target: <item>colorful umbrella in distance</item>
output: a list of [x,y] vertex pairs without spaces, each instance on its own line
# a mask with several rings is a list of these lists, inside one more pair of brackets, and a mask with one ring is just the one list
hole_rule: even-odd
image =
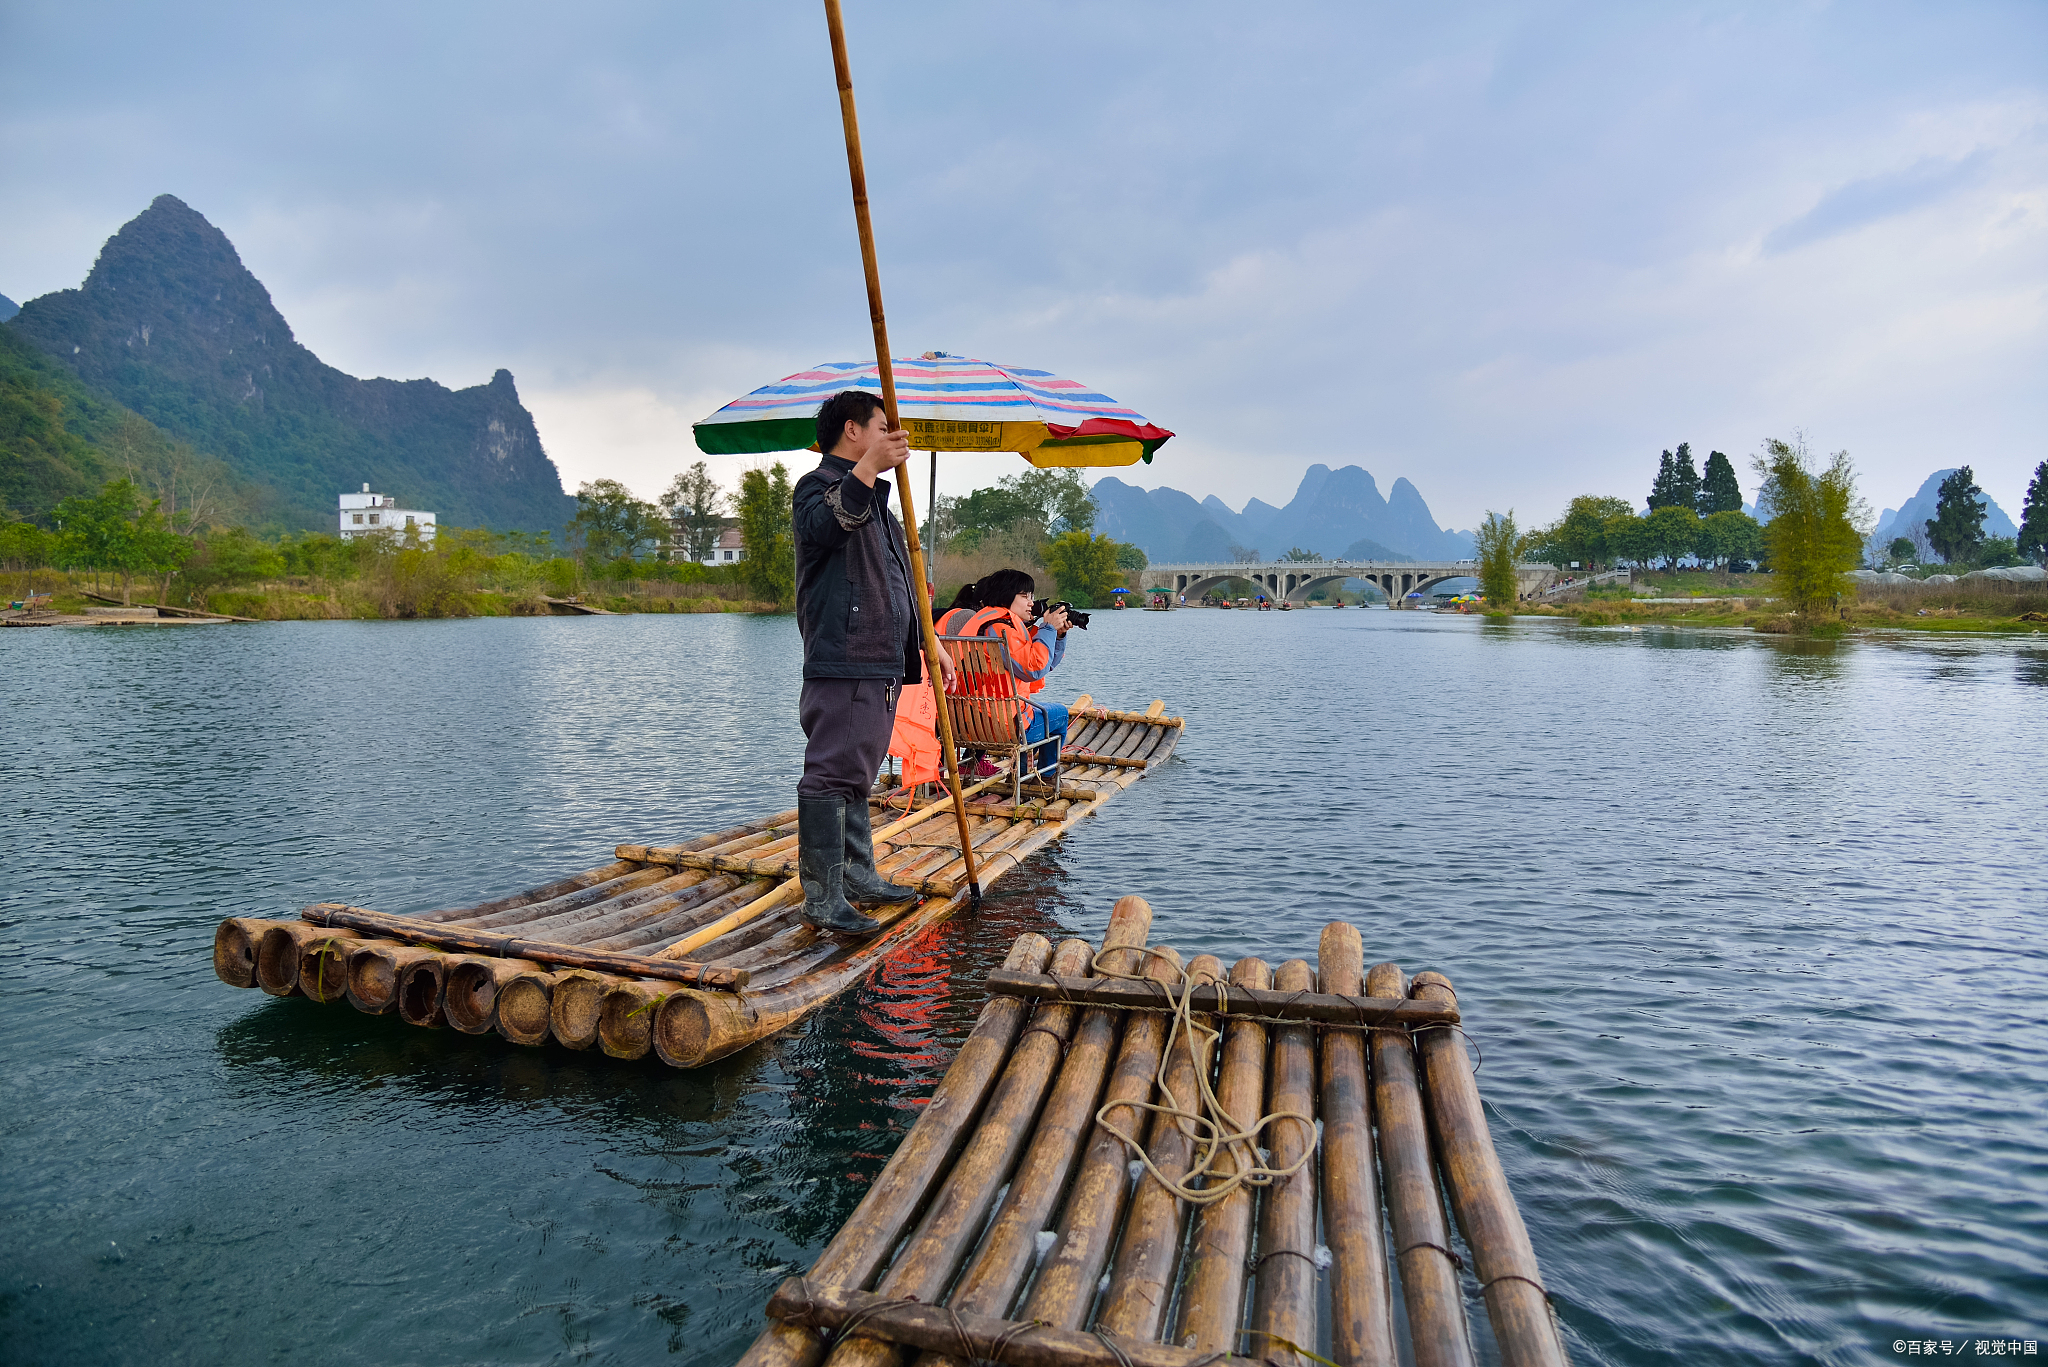
[[[940,451],[1013,451],[1039,467],[1105,467],[1147,462],[1172,434],[1107,396],[1043,370],[1023,369],[935,352],[892,361],[902,423],[914,449]],[[881,396],[876,363],[832,362],[792,375],[734,401],[693,426],[698,447],[707,454],[750,454],[810,448],[815,444],[815,412],[826,398],[845,389],[862,389]]]

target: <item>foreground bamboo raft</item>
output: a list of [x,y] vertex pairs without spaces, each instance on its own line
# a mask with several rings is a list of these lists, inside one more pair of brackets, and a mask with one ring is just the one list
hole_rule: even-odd
[[[1085,942],[1021,935],[989,983],[991,999],[923,1112],[855,1211],[807,1273],[784,1281],[766,1307],[772,1322],[740,1360],[742,1367],[964,1367],[981,1360],[1021,1367],[1309,1367],[1318,1360],[1342,1367],[1466,1367],[1476,1359],[1464,1292],[1476,1288],[1502,1362],[1514,1367],[1559,1367],[1568,1361],[1529,1240],[1491,1142],[1448,979],[1431,972],[1409,979],[1392,963],[1366,970],[1358,930],[1336,921],[1322,931],[1318,965],[1198,957],[1184,966],[1172,949],[1146,949],[1152,912],[1139,897],[1119,901],[1098,956]],[[1268,1116],[1237,1169],[1197,1123],[1152,1109],[1169,1093],[1185,1108],[1205,1080],[1220,1113],[1241,1132]],[[1192,1051],[1168,1000],[1193,985],[1189,1020],[1221,1037]],[[1294,1173],[1260,1186],[1232,1183],[1254,1166]],[[1188,1200],[1169,1190],[1199,1165],[1209,1173]],[[1468,1252],[1456,1252],[1445,1200]],[[1143,1142],[1143,1160],[1117,1131]]]
[[[215,972],[231,985],[398,1015],[412,1024],[483,1034],[492,1030],[521,1045],[560,1044],[632,1059],[653,1052],[674,1067],[693,1067],[721,1058],[789,1026],[859,980],[897,945],[957,911],[970,897],[951,797],[916,804],[898,796],[892,804],[877,798],[871,815],[878,868],[892,881],[919,886],[922,900],[878,912],[884,931],[863,941],[816,933],[801,922],[794,811],[673,845],[619,845],[612,862],[527,891],[463,907],[398,916],[333,902],[306,907],[297,922],[229,917],[216,929]],[[1024,803],[1010,801],[1007,775],[970,789],[967,826],[984,890],[1172,755],[1183,728],[1157,701],[1143,714],[1093,709],[1078,699],[1059,783]]]

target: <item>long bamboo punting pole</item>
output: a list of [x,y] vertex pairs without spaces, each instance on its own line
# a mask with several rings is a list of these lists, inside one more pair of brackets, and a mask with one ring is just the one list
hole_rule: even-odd
[[[1107,1295],[1098,1311],[1096,1326],[1123,1341],[1157,1340],[1173,1295],[1175,1263],[1181,1248],[1187,1209],[1176,1193],[1148,1173],[1139,1179],[1116,1255]],[[1206,1037],[1197,1035],[1193,1052],[1184,1036],[1172,1041],[1166,1061],[1161,1105],[1170,1093],[1176,1106],[1200,1112],[1202,1099],[1195,1080],[1198,1070],[1206,1077],[1214,1063]],[[1195,1128],[1174,1116],[1159,1112],[1152,1116],[1146,1154],[1167,1180],[1178,1183],[1193,1166],[1196,1147]],[[1187,965],[1190,980],[1223,982],[1224,966],[1214,955],[1199,955]]]
[[832,1329],[857,1318],[860,1326],[906,1347],[958,1352],[962,1346],[977,1359],[999,1357],[1005,1367],[1267,1367],[1256,1360],[1157,1344],[1110,1344],[1091,1334],[962,1313],[951,1314],[944,1308],[918,1304],[892,1304],[886,1297],[855,1291],[817,1287],[807,1279],[789,1278],[769,1301],[768,1313],[792,1327],[798,1323]]
[[[1036,1260],[1038,1235],[1049,1225],[1093,1121],[1121,1029],[1122,1015],[1109,1009],[1085,1009],[1071,1038],[1057,1080],[1037,1120],[1030,1143],[978,1253],[953,1290],[947,1303],[960,1312],[1001,1316],[1008,1311]],[[1127,973],[1138,968],[1136,948],[1145,945],[1153,913],[1144,899],[1133,895],[1121,898],[1114,907],[1103,943],[1103,968]],[[966,1363],[927,1353],[916,1367],[971,1367]]]
[[[884,405],[890,431],[901,430],[868,198],[854,93],[839,0],[824,0],[841,111],[851,186]],[[899,470],[898,484],[903,525],[929,681],[937,695],[935,713],[943,763],[964,847],[968,846],[966,811],[949,713],[944,703],[940,648],[935,632],[930,594],[913,505],[912,479],[907,462]],[[969,886],[975,906],[981,902],[981,888],[971,847],[966,854]]]
[[[1241,1185],[1220,1200],[1197,1210],[1182,1299],[1180,1328],[1173,1342],[1208,1351],[1231,1351],[1239,1346],[1238,1331],[1242,1315],[1256,1189]],[[1268,1041],[1265,1026],[1251,1021],[1231,1021],[1227,1027],[1217,1091],[1217,1102],[1241,1131],[1261,1117]],[[1273,972],[1261,959],[1245,958],[1233,965],[1230,978],[1234,991],[1269,989]]]
[[[1032,1134],[1033,1122],[1060,1061],[1061,1051],[1071,1029],[1075,1008],[1043,1002],[1033,1012],[973,1130],[908,1242],[874,1289],[882,1296],[934,1302],[952,1281]],[[896,1367],[896,1350],[883,1340],[858,1335],[835,1346],[828,1367]],[[1086,940],[1071,939],[1061,942],[1051,961],[1071,974],[1084,970],[1093,954]]]
[[[1420,1031],[1416,1041],[1427,1086],[1426,1098],[1440,1150],[1442,1168],[1459,1226],[1473,1255],[1474,1265],[1504,1367],[1567,1367],[1569,1360],[1542,1284],[1541,1269],[1496,1153],[1462,1038],[1452,1029]],[[1418,973],[1410,994],[1452,1004],[1456,997],[1449,980],[1437,972]]]
[[[1096,1297],[1099,1280],[1131,1194],[1130,1153],[1121,1138],[1096,1123],[1076,1173],[1052,1244],[1018,1318],[1045,1321],[1058,1328],[1079,1329]],[[1104,1104],[1111,1119],[1127,1134],[1142,1133],[1146,1113],[1133,1104],[1151,1101],[1168,1026],[1166,1016],[1133,1013],[1126,1021],[1121,1047],[1110,1079]],[[1182,960],[1170,947],[1157,947],[1147,959],[1145,973],[1162,981],[1178,977]]]
[[[1310,1367],[1312,1360],[1288,1350],[1282,1340],[1315,1351],[1317,1270],[1313,1260],[1316,1226],[1316,1166],[1313,1161],[1290,1177],[1276,1180],[1266,1191],[1260,1222],[1255,1293],[1248,1350],[1279,1367]],[[1273,1028],[1267,1111],[1315,1115],[1314,1035],[1308,1026],[1284,1026]],[[1298,1120],[1282,1119],[1271,1126],[1271,1167],[1282,1170],[1300,1160],[1314,1143],[1315,1131]],[[1309,991],[1315,979],[1307,964],[1299,959],[1285,962],[1274,973],[1274,989],[1283,992]]]
[[[1471,1367],[1474,1361],[1448,1227],[1432,1157],[1412,1038],[1406,1030],[1374,1030],[1368,1037],[1380,1160],[1388,1217],[1416,1367]],[[1393,962],[1373,966],[1365,980],[1368,992],[1405,993],[1404,975]]]
[[[1333,1258],[1330,1282],[1333,1359],[1362,1367],[1396,1367],[1398,1358],[1392,1313],[1392,1297],[1373,1151],[1373,1130],[1367,1076],[1366,1039],[1357,1032],[1325,1031],[1322,1038],[1321,1085],[1324,1238]],[[1318,958],[1319,986],[1325,994],[1348,996],[1363,992],[1363,948],[1357,928],[1340,921],[1327,924],[1320,936]]]
[[[922,1210],[931,1191],[963,1143],[1023,1025],[1027,1010],[1022,1001],[995,999],[985,1004],[975,1025],[916,1122],[855,1210],[804,1276],[807,1284],[822,1289],[865,1288],[885,1263],[902,1232]],[[816,1330],[779,1322],[763,1332],[739,1361],[738,1367],[814,1367],[824,1355],[825,1343]],[[1044,937],[1028,933],[1015,939],[1003,964],[1018,969],[1043,967],[1053,948]]]

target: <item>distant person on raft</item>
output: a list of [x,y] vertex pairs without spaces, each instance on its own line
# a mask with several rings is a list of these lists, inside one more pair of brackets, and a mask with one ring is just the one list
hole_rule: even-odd
[[[804,652],[799,718],[808,743],[798,793],[799,877],[804,895],[803,920],[822,931],[865,935],[881,925],[853,904],[892,904],[916,899],[917,889],[885,882],[875,869],[869,799],[891,736],[898,691],[904,681],[924,681],[921,635],[903,530],[890,509],[887,476],[909,457],[908,433],[888,430],[886,413],[876,396],[850,389],[827,399],[815,418],[821,464],[798,481],[793,494],[797,616]],[[954,667],[941,651],[941,671],[950,682]]]

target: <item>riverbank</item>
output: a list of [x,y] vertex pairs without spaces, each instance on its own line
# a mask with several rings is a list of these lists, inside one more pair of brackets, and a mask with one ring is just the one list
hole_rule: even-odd
[[[1843,601],[1834,620],[1820,624],[1820,635],[1866,630],[2026,634],[2048,629],[2048,585],[1979,580],[1941,585],[1864,585]],[[1679,625],[1746,627],[1769,634],[1801,633],[1801,624],[1768,593],[1769,576],[1742,576],[1742,586],[1676,585],[1653,581],[1643,585],[1661,594],[1650,599],[1593,591],[1577,602],[1517,604],[1516,616],[1570,616],[1585,625],[1657,622]]]
[[[174,593],[168,606],[264,621],[354,621],[546,616],[560,612],[543,592],[437,586],[426,592],[407,591],[411,586],[379,580],[288,579],[210,592]],[[618,614],[777,613],[787,609],[749,598],[743,584],[633,582],[587,586],[577,602]],[[39,571],[8,576],[8,601],[23,601],[36,594],[39,608],[81,616],[108,605],[88,592],[120,598],[121,586],[102,577],[96,587],[90,575]],[[155,586],[138,582],[130,590],[133,603],[156,604]]]

